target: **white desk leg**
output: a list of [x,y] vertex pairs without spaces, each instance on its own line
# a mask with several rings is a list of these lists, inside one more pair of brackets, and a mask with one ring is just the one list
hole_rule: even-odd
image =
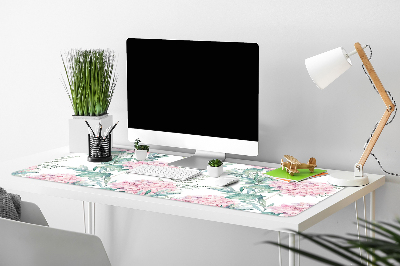
[[[300,266],[300,253],[297,253],[297,260],[298,266]],[[297,247],[299,251],[300,249],[300,235],[297,236],[298,242],[298,247]]]
[[83,202],[84,217],[85,233],[90,234],[95,234],[95,203],[93,202]]
[[[282,257],[281,250],[281,246],[278,247],[278,251],[279,259],[278,257],[279,262],[279,266],[282,266]],[[278,243],[280,246],[281,242],[280,231],[278,231]]]
[[[295,252],[294,252],[290,250],[289,251],[289,266],[295,266]],[[295,245],[295,234],[293,233],[289,233],[289,247],[293,247],[294,249]]]
[[[375,190],[371,192],[370,193],[370,222],[375,222]],[[372,230],[371,233],[371,237],[375,238],[375,234]],[[372,226],[371,227],[372,229]]]
[[[370,222],[375,222],[375,190],[371,192],[370,193]],[[370,237],[375,238],[375,232],[374,232],[371,230],[370,231]],[[375,229],[374,228],[374,226],[370,225],[370,229]],[[373,261],[375,261],[374,258]],[[373,251],[374,253],[374,250]]]

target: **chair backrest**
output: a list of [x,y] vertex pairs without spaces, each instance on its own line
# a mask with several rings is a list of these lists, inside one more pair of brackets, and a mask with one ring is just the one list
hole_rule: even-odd
[[[104,266],[111,266],[103,245],[99,237],[91,235],[52,228],[44,226],[21,222],[0,218],[0,265],[15,266],[19,265],[40,266]],[[21,219],[25,221],[38,221],[43,223],[43,220],[36,214],[29,213],[27,209],[22,208],[22,215]],[[34,205],[28,204],[24,207],[31,207]]]
[[30,202],[22,201],[21,204],[21,221],[27,223],[45,226],[49,226],[44,216],[39,207],[35,204]]

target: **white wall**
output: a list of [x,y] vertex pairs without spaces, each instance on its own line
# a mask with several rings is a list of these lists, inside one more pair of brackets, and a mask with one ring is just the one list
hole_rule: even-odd
[[[354,66],[336,81],[323,91],[318,90],[311,81],[304,66],[304,59],[322,52],[341,46],[350,52],[355,42],[370,44],[373,50],[372,63],[386,89],[390,90],[395,99],[400,99],[398,87],[400,80],[398,61],[400,57],[397,47],[399,39],[400,1],[358,0],[353,1],[287,0],[207,0],[51,1],[40,0],[36,1],[3,1],[0,10],[0,46],[2,53],[0,60],[1,160],[58,147],[68,145],[68,120],[73,113],[60,79],[63,70],[59,53],[72,48],[111,48],[119,54],[119,79],[109,111],[120,123],[114,134],[114,143],[128,145],[126,127],[126,103],[125,40],[129,37],[257,42],[260,47],[260,156],[250,158],[258,161],[279,162],[284,154],[290,154],[303,161],[312,156],[316,158],[320,168],[351,170],[361,155],[363,146],[376,123],[384,112],[384,104],[372,88],[361,67],[361,61],[356,55],[352,59]],[[276,240],[276,233],[254,229],[160,215],[99,205],[98,212],[98,231],[114,265],[154,265],[163,261],[168,265],[184,265],[196,258],[198,262],[190,265],[238,265],[243,264],[268,265],[269,258],[277,258],[276,249],[270,246],[254,244],[265,239]],[[398,161],[400,123],[398,118],[384,130],[374,150],[384,167],[391,172],[400,173]],[[25,195],[29,199],[39,202],[52,226],[74,230],[83,230],[76,221],[81,217],[80,203],[59,200],[69,210],[62,214],[55,212],[56,206],[45,203],[51,200],[39,196]],[[398,203],[399,177],[388,177],[386,185],[377,191],[377,219],[390,221],[399,214]],[[343,233],[355,230],[351,220],[354,214],[352,205],[310,229],[310,232]],[[365,172],[382,173],[376,161],[370,157],[365,166]],[[63,222],[62,215],[77,218],[72,222]],[[245,158],[240,156],[229,155],[234,158]]]

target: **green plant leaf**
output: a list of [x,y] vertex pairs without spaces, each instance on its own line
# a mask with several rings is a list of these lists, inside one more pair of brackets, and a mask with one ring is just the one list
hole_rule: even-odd
[[[400,237],[398,233],[388,228],[391,228],[400,231],[400,226],[382,222],[380,223],[370,222],[362,219],[358,219],[376,228],[366,228],[383,237],[378,239],[367,236],[352,234],[348,234],[350,237],[345,237],[329,234],[319,235],[293,232],[310,241],[353,263],[352,265],[365,265],[360,262],[367,262],[371,265],[397,265],[400,261],[400,243],[398,240]],[[329,265],[341,265],[333,261],[305,251],[283,245],[278,244],[270,241],[262,242],[280,246],[318,261],[323,262]],[[367,259],[364,255],[360,257],[359,249],[370,255],[371,259]],[[398,224],[400,224],[400,220],[396,220]]]
[[114,52],[110,50],[83,50],[73,49],[66,53],[64,57],[61,55],[64,68],[67,78],[68,84],[62,81],[72,105],[75,115],[101,115],[106,114],[113,95],[118,76],[115,70],[116,61]]

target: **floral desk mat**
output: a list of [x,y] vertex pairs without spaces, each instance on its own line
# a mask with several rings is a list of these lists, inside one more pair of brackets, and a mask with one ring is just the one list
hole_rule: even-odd
[[239,178],[239,182],[226,187],[217,187],[208,182],[212,178],[207,176],[207,171],[203,170],[202,175],[194,179],[186,181],[179,181],[136,175],[126,175],[127,171],[141,164],[148,164],[166,166],[171,162],[184,158],[180,156],[155,153],[150,153],[145,161],[135,160],[134,150],[113,149],[112,153],[113,161],[101,163],[87,162],[87,154],[69,154],[60,158],[21,170],[13,172],[12,175],[48,181],[95,188],[146,196],[213,206],[277,216],[295,216],[344,188],[331,185],[327,182],[328,175],[320,176],[299,182],[288,182],[268,176],[268,171],[275,169],[266,167],[224,162],[224,173]]

